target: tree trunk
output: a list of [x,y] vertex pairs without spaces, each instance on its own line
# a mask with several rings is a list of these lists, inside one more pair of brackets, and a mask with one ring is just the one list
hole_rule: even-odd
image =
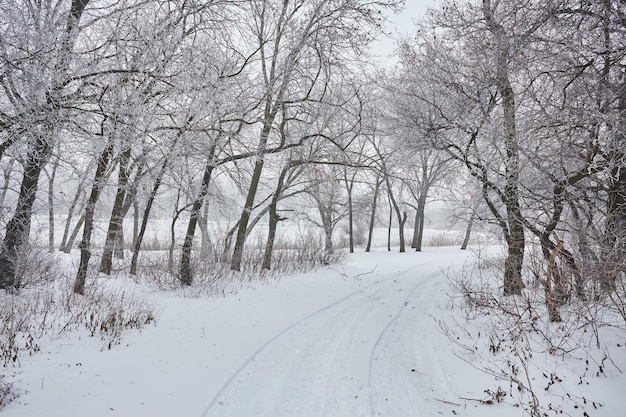
[[101,189],[103,185],[106,173],[113,150],[113,144],[110,142],[100,155],[89,199],[86,206],[84,217],[83,237],[79,247],[81,252],[79,266],[74,285],[74,293],[83,295],[85,286],[86,279],[89,260],[91,256],[91,242],[93,226],[93,220],[96,204],[99,198]]
[[8,162],[7,166],[3,169],[3,173],[4,181],[0,195],[0,210],[4,209],[4,205],[9,187],[11,178],[11,174],[13,171],[13,167],[15,160],[11,158]]
[[[607,212],[605,223],[605,237],[602,246],[602,256],[603,264],[600,273],[600,284],[602,290],[612,292],[616,290],[616,281],[620,270],[626,270],[626,141],[626,83],[622,81],[617,108],[619,115],[612,137],[612,142],[609,153],[612,167],[608,181]],[[622,69],[621,79],[626,81],[626,69]],[[606,1],[605,8],[610,9],[610,3]],[[608,26],[604,33],[608,33]],[[609,59],[607,54],[605,60]],[[608,61],[605,66],[609,65]]]
[[391,252],[391,234],[393,215],[393,207],[390,199],[388,197],[389,203],[389,217],[388,221],[387,240],[387,250]]
[[461,246],[461,250],[466,250],[467,247],[470,239],[471,232],[476,215],[474,211],[473,211],[468,222],[465,234],[464,239]]
[[143,158],[142,160],[136,169],[137,172],[134,179],[128,187],[121,210],[120,219],[120,224],[116,238],[113,256],[118,259],[122,260],[124,259],[125,235],[123,225],[124,220],[129,212],[131,207],[133,207],[133,235],[131,245],[131,251],[134,246],[137,237],[139,224],[139,218],[137,200],[136,202],[140,176],[144,175],[143,169],[145,165]]
[[122,213],[122,218],[120,219],[120,223],[118,229],[115,240],[113,256],[117,259],[124,260],[124,235],[123,222],[124,216]]
[[609,186],[607,202],[607,214],[605,222],[605,236],[602,248],[601,263],[602,267],[600,273],[600,283],[602,291],[612,292],[616,290],[616,282],[619,271],[624,269],[626,256],[626,168],[624,166],[612,168],[612,177],[609,182]]
[[191,285],[193,281],[192,271],[190,263],[191,257],[191,253],[195,231],[198,222],[199,214],[208,192],[208,189],[214,167],[214,163],[212,157],[215,148],[214,146],[209,157],[210,160],[205,167],[205,169],[199,194],[197,196],[192,206],[189,222],[182,249],[181,255],[180,276],[179,278],[182,285]]
[[55,225],[54,216],[54,183],[59,163],[58,156],[53,164],[52,171],[49,176],[48,189],[48,215],[49,225],[48,248],[48,252],[53,254],[54,250],[55,235],[54,232]]
[[[155,200],[167,167],[167,158],[163,163],[153,185],[153,187],[146,203],[140,226],[133,243],[133,254],[131,260],[130,275],[136,275],[137,271],[138,258],[141,247],[147,226],[152,206]],[[135,218],[139,217],[138,210],[138,204],[136,204],[134,209],[135,211]]]
[[406,245],[405,241],[404,228],[407,218],[407,213],[408,212],[404,211],[402,217],[399,218],[399,231],[400,247],[399,251],[401,252],[405,252],[406,250],[405,245]]
[[261,157],[256,161],[254,170],[247,196],[239,222],[239,227],[237,232],[233,254],[231,261],[231,270],[240,271],[249,219],[260,180],[264,162],[263,158]]
[[119,235],[121,232],[123,218],[122,213],[123,205],[127,189],[128,177],[127,169],[131,154],[131,148],[129,147],[122,152],[120,156],[118,176],[118,186],[111,214],[99,270],[99,272],[109,275],[111,274],[113,254],[115,246],[119,243]]
[[549,322],[561,322],[561,317],[558,308],[553,297],[552,284],[552,280],[555,262],[557,255],[564,245],[560,241],[552,254],[550,254],[548,261],[548,266],[546,279],[545,292],[545,296],[549,317]]
[[[276,233],[277,225],[280,219],[280,218],[277,212],[277,198],[273,198],[270,204],[269,217],[268,232],[268,236],[263,257],[262,268],[267,270],[271,269],[272,256]],[[281,192],[277,188],[277,192]]]
[[348,201],[347,200],[348,208],[348,222],[349,244],[349,252],[354,254],[354,235],[353,212],[353,205],[352,194],[354,183],[354,177],[349,181],[347,173],[344,167],[344,180],[346,188]]
[[425,223],[425,206],[426,204],[425,191],[423,191],[419,198],[416,213],[416,223],[414,239],[414,247],[417,252],[422,250],[424,227]]
[[349,252],[354,254],[354,237],[353,216],[353,212],[352,191],[352,187],[349,188],[348,195],[348,211],[349,233]]
[[280,198],[282,191],[286,174],[294,166],[291,162],[281,171],[275,191],[269,206],[269,213],[268,236],[265,248],[262,265],[262,269],[270,270],[277,226],[280,218],[277,212],[277,204]]
[[504,295],[519,295],[524,287],[522,276],[525,242],[523,223],[519,199],[519,151],[516,130],[515,95],[509,79],[508,69],[509,53],[509,40],[504,28],[494,19],[491,0],[483,0],[483,13],[489,30],[495,38],[496,44],[496,85],[502,98],[501,104],[503,112],[506,155],[505,164],[505,175],[504,200],[508,222],[508,230],[505,234],[508,247],[508,255],[505,261],[504,282],[503,289]]
[[69,254],[71,250],[79,232],[84,223],[85,219],[85,214],[84,211],[79,220],[75,226],[70,237],[64,247],[64,248],[63,252],[67,254],[68,252]]
[[374,230],[375,226],[376,211],[378,195],[380,187],[382,181],[377,178],[376,181],[373,200],[372,204],[371,213],[368,232],[368,239],[366,248],[365,252],[370,252],[372,243]]
[[136,243],[138,239],[139,231],[139,204],[137,200],[135,199],[132,204],[133,204],[133,232],[132,245],[133,251],[134,251]]
[[[0,290],[15,287],[16,281],[16,266],[21,248],[28,243],[31,223],[33,205],[41,171],[47,163],[52,148],[51,143],[56,127],[45,123],[40,126],[33,126],[33,132],[36,136],[35,142],[30,146],[24,166],[23,177],[15,211],[5,230],[5,237],[0,247]],[[51,114],[45,108],[49,106],[53,107],[60,102],[59,98],[62,87],[61,81],[65,79],[70,60],[74,30],[77,26],[83,11],[89,0],[73,0],[59,48],[56,52],[60,58],[56,63],[52,63],[53,69],[53,76],[49,84],[45,86],[46,80],[38,80],[45,84],[41,89],[46,97],[46,104],[40,108],[34,108],[34,119],[46,119],[50,121]]]
[[258,149],[259,155],[256,160],[254,169],[245,203],[239,221],[239,226],[237,232],[233,254],[231,261],[231,270],[240,271],[247,231],[248,224],[250,217],[261,176],[264,164],[264,157],[261,153],[265,150],[271,129],[271,125],[275,117],[275,111],[271,112],[269,103],[267,102],[265,112],[265,119],[263,128],[261,132]]
[[41,171],[47,161],[51,150],[49,140],[40,135],[36,140],[31,149],[25,163],[23,176],[16,208],[13,216],[6,226],[5,237],[0,247],[0,289],[7,289],[16,287],[16,265],[18,261],[19,253],[28,242],[30,231],[32,211]]
[[262,269],[269,270],[271,269],[272,257],[276,233],[277,225],[280,218],[277,212],[276,207],[276,203],[273,199],[269,212],[268,236],[265,248],[262,264]]
[[174,268],[174,252],[176,240],[176,236],[175,225],[180,215],[184,210],[187,206],[180,210],[179,207],[181,192],[180,187],[177,192],[177,195],[174,207],[172,219],[170,226],[170,244],[168,250],[168,270],[173,272]]
[[211,241],[208,228],[208,210],[209,206],[208,201],[205,201],[201,212],[202,213],[199,217],[199,224],[201,235],[201,248],[200,252],[202,257],[205,258],[209,256],[211,251]]
[[[61,243],[58,250],[67,253],[66,250],[69,232],[74,212],[77,206],[81,196],[83,195],[84,191],[83,184],[84,186],[84,178],[81,178],[75,195],[69,208],[67,216],[65,223],[64,232]],[[80,222],[80,223],[82,227],[82,222]],[[71,248],[71,242],[70,244],[70,250]],[[76,230],[76,234],[78,233]]]
[[[388,195],[391,205],[392,205],[397,217],[399,225],[400,252],[405,252],[406,250],[405,246],[406,246],[404,234],[404,225],[406,221],[407,217],[407,212],[402,213],[399,206],[394,198],[388,177],[386,180],[387,184]],[[391,227],[391,220],[390,225],[389,230]]]
[[418,209],[416,209],[415,214],[414,222],[413,237],[411,245],[411,248],[416,249],[418,246],[418,236],[420,224],[421,219],[420,218]]
[[323,228],[325,236],[325,252],[329,254],[334,254],[334,247],[332,239],[333,229],[332,224],[332,220],[331,215],[326,214],[328,215],[322,216],[322,220]]
[[[150,194],[147,201],[142,218],[141,224],[138,231],[134,231],[133,246],[130,271],[130,275],[136,275],[137,271],[138,258],[141,247],[147,226],[151,209],[167,169],[170,160],[169,157],[173,153],[180,138],[184,135],[185,129],[181,129],[177,134],[171,144],[158,172]],[[138,204],[134,205],[135,215],[135,220],[138,216]],[[189,118],[187,122],[192,122]],[[137,219],[135,221],[135,226],[137,223]]]
[[331,200],[326,206],[325,202],[318,198],[317,203],[318,209],[320,213],[321,223],[322,228],[324,232],[324,248],[325,252],[330,254],[334,253],[334,247],[332,237],[334,227],[333,220],[333,204]]

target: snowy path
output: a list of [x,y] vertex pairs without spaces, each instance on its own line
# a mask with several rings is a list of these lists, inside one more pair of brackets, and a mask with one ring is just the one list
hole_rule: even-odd
[[234,374],[214,399],[203,415],[209,417],[261,416],[273,417],[304,416],[392,416],[397,417],[436,414],[448,398],[451,379],[439,361],[440,347],[446,345],[438,331],[433,316],[437,317],[447,284],[440,269],[441,263],[431,261],[415,263],[404,270],[383,274],[380,279],[302,319],[275,336],[250,357],[241,369]]
[[[44,341],[40,353],[24,358],[18,367],[4,369],[8,375],[14,374],[24,394],[0,412],[1,417],[402,417],[460,416],[467,417],[525,416],[508,384],[474,368],[472,361],[488,358],[459,347],[439,331],[438,320],[454,325],[455,334],[470,342],[487,343],[486,338],[475,340],[483,329],[478,322],[465,322],[462,312],[449,306],[448,281],[443,270],[458,271],[472,253],[452,248],[427,248],[423,253],[355,253],[343,264],[263,282],[253,281],[220,297],[195,297],[187,291],[152,291],[121,277],[108,279],[107,285],[115,284],[146,298],[160,312],[157,325],[125,333],[121,344],[100,351],[105,341],[87,335],[85,329]],[[532,384],[542,393],[543,404],[564,404],[562,392],[572,393],[583,399],[565,415],[580,415],[588,408],[592,417],[612,417],[623,414],[625,403],[623,379],[616,378],[626,366],[622,333],[612,343],[611,365],[597,378],[587,371],[585,356],[555,361],[549,356],[537,355],[540,367]],[[502,403],[482,406],[481,402],[498,386],[509,392]],[[558,375],[563,383],[546,391],[545,369]],[[607,352],[597,350],[598,363]],[[605,405],[598,408],[586,398]],[[582,377],[589,385],[581,386]]]
[[160,312],[157,325],[125,334],[122,345],[100,352],[101,342],[80,333],[48,341],[40,354],[27,358],[16,371],[24,395],[1,411],[2,417],[69,417],[78,416],[105,417],[251,417],[256,416],[279,417],[407,417],[461,414],[467,416],[470,409],[453,406],[461,393],[455,389],[451,372],[460,372],[459,361],[451,352],[449,340],[439,333],[435,319],[447,314],[447,280],[441,269],[460,266],[469,254],[454,248],[430,248],[422,253],[389,253],[385,251],[353,254],[345,264],[262,283],[256,283],[220,298],[188,298],[169,292],[143,291]]

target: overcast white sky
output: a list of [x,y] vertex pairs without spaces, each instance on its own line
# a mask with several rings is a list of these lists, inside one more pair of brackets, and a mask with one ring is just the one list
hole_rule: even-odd
[[406,0],[405,7],[401,13],[397,14],[392,13],[389,17],[389,21],[386,27],[386,31],[391,33],[392,38],[381,38],[373,44],[373,50],[375,54],[381,56],[381,60],[391,65],[395,64],[395,59],[390,58],[396,47],[396,38],[403,36],[410,36],[414,34],[415,30],[415,22],[422,19],[428,7],[434,6],[437,0]]

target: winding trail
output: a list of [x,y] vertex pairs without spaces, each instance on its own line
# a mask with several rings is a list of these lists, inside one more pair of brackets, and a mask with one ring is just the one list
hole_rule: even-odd
[[203,413],[204,417],[235,417],[248,416],[285,417],[304,416],[368,417],[379,416],[394,417],[434,415],[453,404],[448,403],[453,383],[451,372],[445,370],[445,359],[436,347],[447,345],[437,328],[436,321],[447,286],[446,278],[440,268],[451,266],[443,259],[439,262],[421,257],[406,269],[384,274],[376,281],[322,308],[284,329],[259,348],[225,384]]

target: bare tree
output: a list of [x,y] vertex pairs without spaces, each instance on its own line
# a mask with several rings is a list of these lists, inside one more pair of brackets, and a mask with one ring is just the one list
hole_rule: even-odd
[[[5,235],[0,248],[0,290],[15,286],[15,266],[22,247],[28,243],[33,205],[41,171],[46,164],[54,146],[54,140],[65,116],[62,112],[65,107],[64,89],[67,83],[74,44],[79,33],[79,23],[89,0],[73,0],[68,8],[61,4],[33,3],[30,8],[23,0],[11,5],[5,3],[1,6],[0,13],[3,17],[2,27],[7,28],[0,39],[0,59],[6,71],[0,79],[0,86],[3,95],[13,107],[0,112],[0,133],[3,137],[0,147],[0,156],[18,141],[24,143],[27,148],[18,200],[12,217],[6,226]],[[37,51],[50,51],[42,55]],[[28,33],[22,32],[28,28]]]
[[[273,1],[252,1],[250,5],[251,36],[258,45],[262,88],[262,110],[260,120],[261,127],[257,149],[258,153],[240,220],[230,269],[236,270],[240,269],[248,223],[263,170],[264,162],[263,154],[271,142],[272,137],[276,132],[275,121],[278,114],[288,106],[293,106],[324,95],[324,73],[329,70],[325,65],[332,61],[329,57],[338,57],[342,54],[359,53],[371,38],[368,28],[376,30],[380,22],[380,10],[384,8],[396,8],[400,3],[396,1],[382,1],[374,3],[357,1],[330,1],[326,0],[304,1]],[[281,140],[280,136],[273,139]]]
[[339,184],[341,180],[338,176],[337,168],[333,166],[314,165],[309,167],[308,172],[311,181],[311,185],[307,190],[307,194],[314,200],[319,216],[319,221],[312,217],[308,217],[310,221],[323,230],[324,234],[324,250],[331,255],[335,250],[333,239],[333,233],[338,223],[347,216],[348,212],[346,208],[344,196],[342,194]]
[[[482,194],[495,221],[499,225],[507,245],[503,290],[505,295],[519,294],[524,286],[522,276],[525,243],[524,218],[520,201],[520,164],[519,133],[516,125],[517,115],[516,98],[511,79],[521,54],[516,53],[525,45],[526,39],[504,23],[504,16],[514,12],[502,5],[492,4],[490,0],[484,0],[479,7],[469,6],[462,9],[451,3],[445,12],[433,13],[429,25],[434,30],[424,29],[418,51],[407,44],[402,50],[406,76],[415,78],[417,66],[424,71],[418,78],[422,77],[406,95],[415,100],[417,112],[412,115],[413,123],[419,123],[429,135],[432,145],[465,165],[471,174],[482,183]],[[526,33],[532,33],[537,27],[530,24]],[[474,25],[474,30],[468,32],[467,25]],[[437,30],[446,30],[444,37]]]

